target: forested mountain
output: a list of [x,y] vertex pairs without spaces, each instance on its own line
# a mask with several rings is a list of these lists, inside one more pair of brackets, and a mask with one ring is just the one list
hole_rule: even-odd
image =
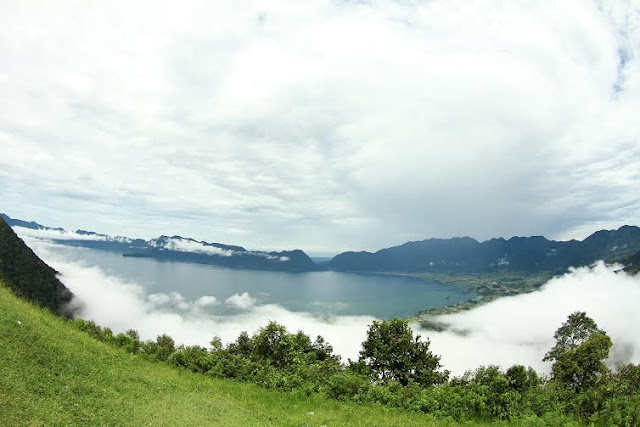
[[536,272],[547,271],[562,271],[571,266],[587,265],[599,259],[607,261],[622,261],[634,253],[640,251],[640,228],[633,226],[623,226],[616,230],[601,230],[583,240],[555,241],[539,236],[528,237],[496,238],[483,242],[479,242],[469,237],[446,239],[431,239],[406,243],[402,245],[380,250],[374,253],[368,252],[345,252],[334,257],[329,264],[330,269],[346,271],[399,272],[475,272],[508,271]]
[[21,240],[4,220],[0,218],[0,279],[16,294],[49,309],[56,314],[68,314],[67,306],[73,295],[56,277],[56,271],[40,260],[26,244]]
[[619,261],[626,265],[632,262],[631,257],[640,251],[640,228],[633,226],[623,226],[616,230],[601,230],[582,240],[559,241],[549,240],[541,236],[501,238],[480,242],[469,237],[415,241],[374,252],[345,252],[336,256],[329,262],[318,265],[302,250],[265,252],[248,250],[240,246],[202,241],[176,235],[160,237],[148,240],[102,234],[83,230],[69,231],[11,218],[4,214],[0,215],[10,226],[30,229],[61,244],[113,251],[132,257],[148,257],[169,261],[192,262],[238,268],[300,272],[328,269],[343,271],[370,272],[418,272],[459,273],[504,271],[533,273],[542,272],[564,272],[568,267],[587,265],[601,259],[608,262]]
[[83,230],[69,231],[62,228],[55,228],[41,225],[33,221],[29,222],[12,218],[5,214],[0,215],[10,226],[25,228],[41,233],[34,235],[54,240],[59,244],[120,252],[123,256],[140,257],[147,257],[170,261],[189,262],[218,265],[235,268],[241,268],[297,272],[312,271],[320,269],[302,250],[278,251],[269,252],[248,250],[240,246],[206,242],[176,235],[172,236],[163,235],[154,239],[146,240],[121,236],[112,236]]

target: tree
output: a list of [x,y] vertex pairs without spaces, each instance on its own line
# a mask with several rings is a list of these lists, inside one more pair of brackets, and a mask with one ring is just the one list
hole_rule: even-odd
[[227,346],[229,353],[246,357],[250,355],[253,349],[253,345],[251,339],[246,331],[242,331],[238,337],[235,342],[231,343]]
[[161,335],[157,336],[155,344],[155,353],[156,357],[162,360],[167,360],[170,356],[175,350],[175,341],[170,336],[166,334]]
[[255,359],[264,361],[278,368],[283,368],[289,365],[293,362],[295,356],[294,352],[296,348],[292,334],[288,333],[285,327],[271,320],[267,325],[256,332],[252,338],[252,354]]
[[373,379],[384,383],[390,380],[395,380],[405,386],[412,380],[421,385],[426,386],[444,382],[448,376],[448,371],[438,372],[441,367],[440,357],[432,354],[429,350],[430,340],[421,341],[419,335],[414,338],[413,333],[406,320],[395,318],[387,321],[374,321],[367,333],[367,339],[362,343],[363,347],[360,353],[359,361],[365,365]]
[[552,378],[572,390],[576,394],[594,386],[599,376],[609,371],[604,362],[608,355],[612,344],[611,340],[605,332],[599,329],[596,323],[583,312],[574,312],[567,319],[555,333],[556,344],[545,356],[543,361],[553,361],[552,370]]
[[332,360],[337,363],[339,363],[341,356],[333,354],[333,348],[321,335],[317,335],[316,339],[312,345],[312,348],[315,354],[315,358],[319,361]]

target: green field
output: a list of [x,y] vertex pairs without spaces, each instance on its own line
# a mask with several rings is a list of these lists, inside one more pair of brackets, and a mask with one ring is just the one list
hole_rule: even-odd
[[0,424],[8,426],[35,425],[172,425],[277,426],[442,426],[455,424],[444,420],[435,421],[429,416],[402,410],[343,403],[316,396],[266,390],[258,386],[196,374],[126,353],[122,350],[99,342],[74,328],[67,322],[16,297],[4,287],[0,287]]

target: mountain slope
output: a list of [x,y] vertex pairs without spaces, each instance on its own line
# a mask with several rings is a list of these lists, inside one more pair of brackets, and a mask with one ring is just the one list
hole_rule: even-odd
[[6,426],[39,425],[153,425],[290,426],[396,426],[455,425],[444,421],[433,422],[428,416],[376,406],[361,406],[337,402],[319,397],[265,390],[253,385],[207,377],[127,354],[121,350],[99,342],[74,328],[71,324],[13,296],[0,282],[0,421]]
[[607,261],[619,261],[640,250],[640,227],[624,226],[616,230],[596,232],[582,241],[553,241],[540,236],[492,239],[481,243],[469,237],[446,239],[431,239],[407,243],[375,252],[346,252],[338,255],[330,261],[329,268],[336,270],[359,271],[432,272],[477,272],[514,271],[535,273],[544,271],[561,272],[572,266],[588,265],[599,259]]
[[628,272],[633,274],[640,273],[640,251],[630,257],[626,259],[623,263],[625,266],[624,270]]
[[56,277],[56,271],[39,259],[32,251],[15,233],[4,220],[0,218],[0,277],[14,293],[49,309],[57,314],[67,314],[66,304],[70,302],[73,295]]

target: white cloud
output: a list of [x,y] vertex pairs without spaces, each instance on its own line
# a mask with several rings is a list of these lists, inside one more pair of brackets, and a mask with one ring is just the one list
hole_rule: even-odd
[[201,242],[189,239],[171,237],[161,243],[159,243],[156,238],[150,241],[150,245],[158,247],[162,249],[183,252],[200,253],[210,255],[215,255],[227,257],[232,256],[236,253],[231,250],[226,250],[218,247],[206,245]]
[[195,305],[199,307],[206,307],[214,305],[219,304],[219,301],[213,296],[202,296],[195,301]]
[[435,333],[429,330],[422,333],[431,337],[433,351],[440,356],[448,368],[457,373],[481,365],[496,364],[506,368],[516,363],[532,366],[542,372],[548,372],[550,365],[542,362],[543,355],[554,345],[553,334],[572,312],[584,311],[595,320],[599,327],[606,331],[614,342],[611,355],[611,363],[631,362],[640,363],[640,338],[629,329],[631,325],[640,324],[640,313],[636,307],[640,297],[640,276],[630,276],[622,272],[616,272],[617,267],[606,267],[602,262],[591,268],[583,267],[548,282],[539,291],[523,295],[503,298],[471,311],[439,317],[439,321],[449,325],[450,331]]
[[106,236],[79,234],[73,231],[48,229],[33,229],[16,226],[12,229],[21,237],[29,237],[52,240],[74,240],[97,241],[106,241]]
[[248,310],[256,305],[257,300],[249,295],[248,292],[244,292],[241,294],[235,294],[225,300],[225,304],[244,310]]
[[481,238],[519,234],[579,236],[599,228],[639,222],[640,127],[634,113],[640,109],[640,17],[633,1],[497,2],[341,2],[310,0],[299,6],[269,1],[213,2],[187,1],[177,5],[139,2],[134,5],[70,3],[32,6],[14,0],[1,3],[0,14],[5,18],[0,36],[0,143],[3,155],[0,161],[0,202],[9,215],[67,227],[147,237],[169,232],[208,240],[235,242],[254,248],[374,248],[421,237],[467,235]]
[[164,305],[170,302],[172,298],[168,295],[163,293],[155,293],[153,294],[149,294],[147,297],[148,301],[154,305],[159,306]]

